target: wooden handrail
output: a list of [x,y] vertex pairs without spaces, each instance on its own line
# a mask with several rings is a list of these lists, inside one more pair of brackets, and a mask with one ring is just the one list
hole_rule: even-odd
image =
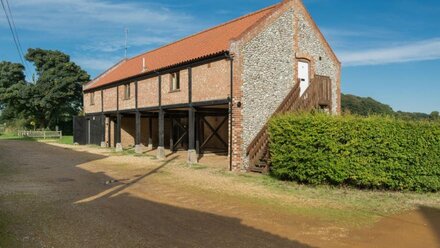
[[[300,82],[298,81],[279,106],[272,115],[272,116],[289,112],[302,111],[309,111],[316,107],[325,106],[331,109],[331,79],[328,77],[315,75],[309,86],[300,97]],[[268,144],[269,144],[268,124],[266,123],[248,146],[246,151],[249,161],[251,167],[255,166],[263,159],[269,160]]]

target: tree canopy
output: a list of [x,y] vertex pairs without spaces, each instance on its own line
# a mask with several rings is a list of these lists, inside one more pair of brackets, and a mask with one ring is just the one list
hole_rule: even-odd
[[390,106],[379,102],[369,97],[358,97],[360,96],[342,94],[341,106],[343,111],[364,116],[367,116],[372,114],[383,115],[394,115],[394,110]]
[[1,61],[0,64],[0,93],[3,93],[3,91],[11,86],[16,83],[23,82],[25,82],[24,67],[23,65],[16,63],[9,62],[5,61]]
[[69,120],[81,110],[82,106],[82,84],[90,80],[90,76],[76,64],[70,61],[70,57],[59,51],[55,51],[39,49],[29,49],[25,57],[28,61],[33,63],[37,75],[37,79],[35,83],[30,83],[25,81],[24,68],[21,64],[17,64],[8,62],[0,62],[0,105],[4,110],[1,118],[15,118],[20,115],[27,119],[31,119],[37,123],[41,128],[51,127],[52,128],[60,122]]
[[0,110],[2,111],[1,118],[3,120],[9,120],[18,118],[20,114],[25,108],[26,103],[26,99],[28,96],[26,81],[25,82],[24,66],[20,64],[3,61],[0,64]]
[[26,59],[35,65],[38,78],[35,84],[32,88],[33,98],[32,98],[35,116],[41,126],[52,126],[61,119],[65,117],[75,115],[81,110],[82,104],[82,84],[89,81],[90,77],[87,73],[74,63],[70,61],[70,57],[62,52],[56,51],[51,51],[39,49],[29,49],[26,55]]
[[342,94],[341,103],[342,111],[346,113],[350,113],[362,116],[377,115],[381,115],[394,116],[398,118],[409,120],[436,120],[440,119],[439,112],[434,110],[431,114],[412,112],[394,111],[390,106],[382,103],[370,97],[361,97],[353,95],[346,94]]

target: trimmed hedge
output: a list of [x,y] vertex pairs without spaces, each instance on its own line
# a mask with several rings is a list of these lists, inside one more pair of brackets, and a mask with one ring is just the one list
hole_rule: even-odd
[[273,176],[283,180],[293,180],[301,183],[314,184],[346,185],[360,188],[435,192],[440,190],[440,122],[416,121],[407,121],[386,117],[329,116],[324,114],[290,114],[273,118],[269,124],[270,142],[270,148],[272,163],[271,172]]

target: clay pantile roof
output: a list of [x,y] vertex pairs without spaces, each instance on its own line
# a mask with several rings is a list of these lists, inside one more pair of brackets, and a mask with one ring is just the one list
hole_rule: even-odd
[[[90,82],[85,86],[85,90],[87,90],[114,83],[120,80],[174,65],[216,54],[229,51],[230,41],[239,36],[249,28],[272,11],[278,4],[241,17],[220,25],[190,36],[156,49],[150,51],[120,62]],[[147,71],[143,71],[143,60],[145,59]]]

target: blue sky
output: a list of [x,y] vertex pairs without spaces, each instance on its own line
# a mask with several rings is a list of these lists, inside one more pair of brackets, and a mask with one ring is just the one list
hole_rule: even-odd
[[[367,1],[353,0],[304,0],[304,2],[343,64],[342,83],[342,92],[372,97],[390,105],[396,110],[426,112],[440,109],[440,85],[438,73],[440,69],[440,0],[371,0]],[[94,76],[124,57],[124,27],[129,29],[128,56],[133,56],[185,36],[261,8],[277,3],[277,0],[194,0],[190,1],[172,0],[143,1],[137,0],[115,1],[109,0],[9,0],[23,49],[32,48],[58,49],[71,55],[72,59]],[[3,12],[0,12],[0,60],[19,61],[17,53]]]

